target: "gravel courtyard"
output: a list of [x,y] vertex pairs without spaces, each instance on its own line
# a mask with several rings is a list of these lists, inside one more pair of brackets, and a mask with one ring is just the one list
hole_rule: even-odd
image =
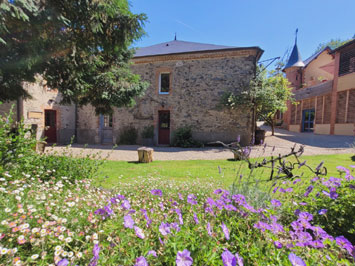
[[[280,129],[277,129],[275,136],[271,136],[271,132],[267,131],[265,143],[266,142],[267,146],[265,150],[263,146],[255,146],[252,148],[251,157],[265,156],[283,154],[287,153],[294,144],[305,146],[305,150],[304,155],[334,154],[347,153],[355,153],[355,149],[349,146],[355,141],[353,136],[340,136],[316,135],[309,133],[295,133]],[[226,159],[233,158],[233,154],[229,151],[223,148],[214,147],[202,148],[189,148],[187,149],[171,147],[154,147],[154,160],[203,160]],[[137,148],[140,146],[119,146],[112,150],[112,146],[102,145],[90,145],[86,147],[83,145],[73,145],[70,149],[75,156],[82,156],[91,153],[100,153],[102,157],[106,157],[110,160],[125,161],[137,161]],[[50,153],[56,151],[60,152],[64,150],[65,146],[54,147],[46,148],[46,152]]]

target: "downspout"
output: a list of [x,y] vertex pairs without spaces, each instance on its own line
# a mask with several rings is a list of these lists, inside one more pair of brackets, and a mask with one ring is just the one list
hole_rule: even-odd
[[75,106],[75,116],[74,131],[74,142],[77,143],[78,143],[77,136],[77,130],[78,116],[77,112],[78,112],[77,104],[73,105]]

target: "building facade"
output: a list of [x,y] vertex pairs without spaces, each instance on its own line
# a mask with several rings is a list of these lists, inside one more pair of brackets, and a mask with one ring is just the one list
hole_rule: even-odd
[[131,108],[115,108],[112,115],[96,115],[93,107],[89,105],[78,108],[74,105],[66,106],[60,104],[60,95],[57,91],[47,88],[45,81],[39,78],[35,84],[25,84],[27,90],[33,98],[24,101],[20,100],[16,110],[19,110],[19,117],[24,117],[25,123],[37,128],[37,137],[46,137],[49,143],[68,143],[71,137],[76,136],[77,143],[102,144],[115,144],[120,142],[120,138],[128,129],[134,129],[137,133],[137,143],[142,144],[142,131],[148,127],[154,128],[154,145],[167,145],[172,144],[174,133],[178,128],[191,127],[194,138],[202,142],[221,141],[229,142],[235,141],[240,134],[242,143],[250,143],[253,129],[254,121],[252,110],[239,109],[231,111],[220,107],[222,96],[227,92],[236,92],[241,88],[241,84],[249,84],[250,79],[255,75],[256,64],[263,52],[259,47],[233,47],[187,42],[174,40],[172,41],[138,49],[132,61],[132,71],[140,75],[142,80],[150,84],[144,95],[136,100],[137,104]]
[[143,81],[147,81],[150,85],[143,97],[137,100],[137,104],[132,108],[121,108],[115,109],[112,117],[97,117],[93,120],[94,110],[88,106],[79,110],[78,141],[84,143],[119,143],[122,133],[131,127],[138,131],[138,143],[141,143],[141,133],[145,128],[150,126],[154,128],[154,145],[168,145],[172,143],[175,130],[188,126],[192,128],[193,137],[201,142],[222,141],[235,141],[240,134],[243,143],[250,142],[253,126],[253,118],[251,110],[241,110],[237,111],[221,110],[220,105],[221,98],[226,91],[235,91],[239,89],[242,82],[248,83],[255,73],[256,63],[263,52],[259,47],[240,48],[185,42],[177,40],[139,49],[134,56],[132,68],[133,72],[140,75]]
[[316,134],[345,135],[354,135],[355,125],[355,39],[333,50],[327,47],[304,61],[302,61],[297,45],[295,45],[287,64],[284,70],[288,79],[292,84],[294,96],[296,104],[289,103],[287,112],[283,115],[284,125],[288,130],[296,132],[312,132]]

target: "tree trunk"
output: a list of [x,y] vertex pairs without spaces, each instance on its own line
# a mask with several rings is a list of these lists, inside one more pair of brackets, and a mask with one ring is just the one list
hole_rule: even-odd
[[141,163],[149,163],[153,161],[153,154],[154,150],[152,148],[142,147],[140,148],[138,148],[138,161]]
[[271,118],[271,122],[270,125],[271,123],[272,136],[274,136],[275,130],[275,115],[276,117],[275,113]]

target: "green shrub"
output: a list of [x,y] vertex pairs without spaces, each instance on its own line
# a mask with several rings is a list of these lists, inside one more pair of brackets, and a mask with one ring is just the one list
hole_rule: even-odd
[[150,139],[154,138],[154,126],[152,125],[150,126],[148,126],[144,127],[143,131],[142,132],[141,137],[146,139]]
[[193,139],[192,135],[192,131],[191,127],[187,126],[186,127],[182,127],[176,130],[175,133],[174,137],[173,146],[186,148],[191,147],[202,147],[203,145],[202,143]]
[[133,127],[125,127],[120,134],[119,141],[118,145],[119,144],[128,145],[132,145],[136,144],[138,133],[137,134],[137,129]]
[[27,127],[23,122],[15,122],[12,118],[12,112],[6,116],[0,116],[0,174],[6,172],[9,179],[16,179],[21,176],[26,175],[33,175],[44,181],[60,179],[65,176],[69,183],[79,179],[87,179],[91,178],[97,173],[98,169],[103,162],[99,157],[99,153],[91,155],[78,156],[82,158],[74,158],[69,148],[70,144],[62,153],[46,154],[38,154],[36,151],[36,145],[37,141],[35,135],[31,133],[31,128]]
[[[313,223],[320,226],[329,234],[335,236],[343,235],[355,245],[355,181],[352,176],[353,172],[340,166],[338,169],[343,169],[344,175],[338,178],[330,177],[321,178],[317,177],[310,179],[306,178],[301,180],[296,180],[297,184],[301,189],[295,191],[290,199],[284,201],[285,203],[283,207],[282,220],[289,221],[296,218],[298,210],[304,211],[315,214],[313,217]],[[302,205],[293,205],[294,201],[302,202]]]

